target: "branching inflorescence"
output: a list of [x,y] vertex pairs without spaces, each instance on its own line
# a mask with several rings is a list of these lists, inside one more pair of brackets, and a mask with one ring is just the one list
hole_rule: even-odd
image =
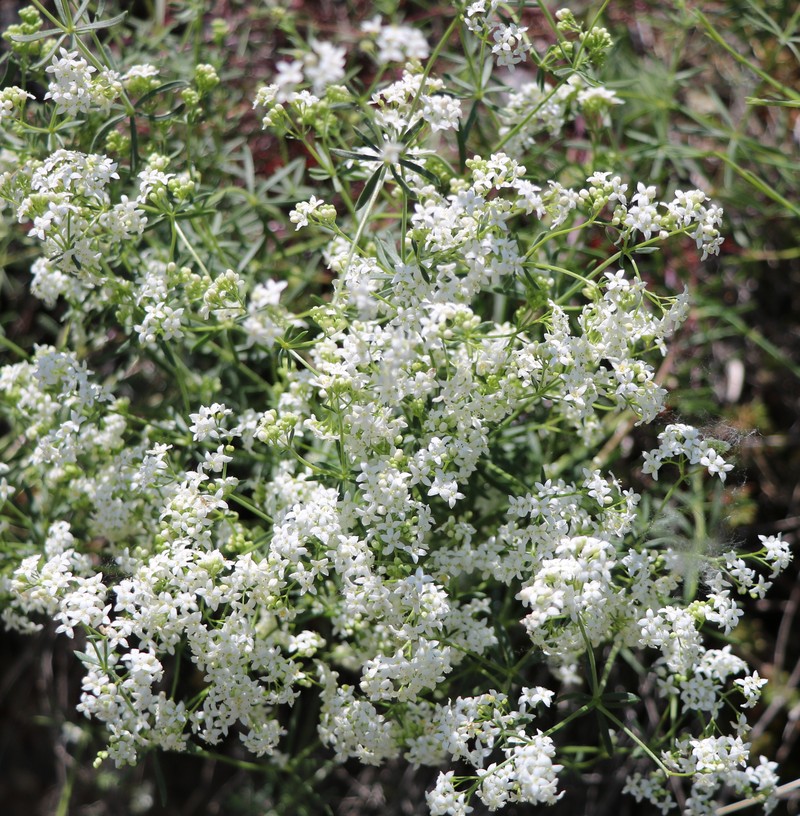
[[[525,27],[484,0],[453,9],[452,24],[434,48],[420,28],[373,18],[357,29],[375,75],[353,86],[354,50],[314,37],[275,67],[273,81],[254,92],[255,108],[274,139],[303,146],[314,186],[286,172],[265,187],[221,181],[208,127],[220,79],[211,63],[174,76],[159,61],[130,64],[97,41],[98,21],[74,20],[66,1],[48,34],[37,11],[28,8],[8,38],[27,83],[2,90],[2,197],[26,244],[37,248],[30,289],[48,308],[61,303],[66,333],[0,368],[0,405],[11,430],[2,467],[3,621],[25,632],[52,618],[58,631],[80,643],[85,673],[79,711],[105,724],[109,743],[100,757],[133,764],[148,750],[215,746],[235,734],[254,755],[283,768],[295,760],[284,748],[287,709],[304,693],[319,699],[318,739],[338,759],[377,765],[394,758],[444,768],[427,800],[432,814],[467,814],[475,796],[492,811],[512,802],[554,803],[574,755],[564,749],[565,725],[591,714],[597,759],[611,748],[645,763],[628,780],[629,793],[672,811],[676,779],[690,785],[685,812],[709,813],[722,786],[772,805],[776,765],[750,757],[745,716],[764,683],[730,647],[708,647],[705,627],[731,634],[741,615],[737,593],[761,598],[790,556],[781,538],[764,538],[758,552],[699,552],[657,539],[653,515],[668,516],[681,489],[727,478],[726,445],[685,424],[667,424],[641,464],[642,496],[608,469],[603,447],[623,423],[658,423],[667,395],[654,366],[689,311],[689,294],[654,292],[638,269],[663,242],[692,238],[703,260],[720,251],[722,211],[700,190],[677,190],[665,197],[645,181],[625,179],[603,161],[602,135],[621,99],[595,78],[611,43],[607,32],[559,11],[553,46],[537,55]],[[564,129],[579,124],[593,132],[592,167],[554,161]],[[648,676],[664,714],[654,731],[637,719],[639,685]],[[266,259],[249,250],[277,230],[281,242]],[[150,375],[149,395],[135,383]]]

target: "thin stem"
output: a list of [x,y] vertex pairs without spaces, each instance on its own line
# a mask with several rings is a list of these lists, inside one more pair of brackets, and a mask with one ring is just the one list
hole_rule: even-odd
[[182,229],[179,223],[173,218],[171,218],[173,228],[182,241],[193,258],[203,272],[210,277],[210,273]]
[[260,518],[267,523],[272,524],[274,519],[258,508],[251,502],[243,497],[235,493],[230,493],[227,498]]
[[678,776],[686,776],[689,774],[683,774],[669,769],[651,748],[631,729],[612,713],[603,705],[598,703],[595,708],[599,711],[616,725],[639,746],[656,765],[664,773],[669,777]]
[[359,222],[355,236],[352,241],[349,253],[344,268],[348,270],[356,252],[361,238],[374,206],[382,190],[385,178],[385,171],[381,175],[370,198],[365,206],[363,214]]
[[28,360],[31,356],[26,351],[3,334],[0,333],[0,346],[3,346],[24,360]]
[[586,652],[590,668],[590,679],[592,691],[596,698],[600,694],[599,689],[600,685],[597,670],[596,661],[592,644],[588,637],[583,623],[582,616],[578,613],[577,620],[586,649]]
[[406,120],[412,122],[422,96],[426,82],[441,51],[457,26],[459,20],[459,16],[455,15],[445,32],[438,42],[426,63],[419,86],[416,93]]

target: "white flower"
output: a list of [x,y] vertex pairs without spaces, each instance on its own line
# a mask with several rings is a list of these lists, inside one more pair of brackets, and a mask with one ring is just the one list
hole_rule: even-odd
[[222,472],[225,465],[233,460],[232,456],[225,454],[225,445],[220,445],[215,452],[207,451],[204,456],[204,467],[213,472],[217,473]]
[[309,225],[309,216],[324,205],[324,201],[313,195],[308,201],[299,202],[291,212],[289,217],[291,222],[296,224],[296,231]]
[[761,695],[761,688],[768,682],[767,679],[760,677],[756,670],[751,675],[735,680],[734,684],[740,687],[746,700],[742,704],[742,708],[751,708],[756,705]]
[[774,577],[788,566],[793,557],[790,548],[789,542],[782,539],[782,534],[768,536],[762,535],[757,536],[762,546],[766,551],[765,559],[772,564],[773,570],[770,577]]
[[479,32],[486,24],[486,20],[489,16],[497,7],[499,0],[475,0],[464,10],[464,22],[468,29],[473,32]]
[[658,481],[658,473],[662,465],[660,450],[658,450],[643,452],[642,456],[644,460],[644,463],[642,467],[642,472],[648,475],[651,475],[654,480]]
[[528,706],[533,707],[541,704],[549,708],[556,693],[555,692],[540,686],[530,688],[522,688],[518,703],[520,711],[524,713]]
[[718,475],[721,481],[725,481],[727,473],[733,469],[733,465],[725,461],[714,449],[709,447],[699,459],[699,463],[705,467],[711,475]]
[[311,51],[303,57],[303,68],[306,80],[312,84],[312,93],[316,95],[322,94],[327,86],[340,82],[345,77],[345,49],[334,45],[328,42],[312,41],[311,46]]
[[524,40],[523,34],[527,31],[527,27],[521,27],[513,23],[508,25],[500,24],[494,29],[493,34],[494,45],[492,47],[492,52],[496,57],[498,65],[510,67],[513,71],[515,65],[525,60],[530,47]]
[[729,772],[746,765],[749,754],[749,745],[743,742],[740,737],[721,736],[690,740],[696,771],[708,771]]
[[291,101],[296,95],[296,89],[304,80],[304,64],[299,60],[295,60],[289,61],[283,60],[276,63],[276,73],[272,87],[274,90],[273,97],[276,101],[281,103]]
[[376,44],[378,49],[377,60],[381,65],[393,62],[404,63],[412,59],[423,60],[427,58],[430,51],[429,46],[421,31],[417,27],[393,24],[381,25],[377,37]]
[[456,791],[453,781],[454,771],[439,774],[434,789],[426,793],[426,799],[431,816],[466,816],[474,810],[467,805],[465,793]]
[[92,75],[97,70],[75,51],[69,52],[62,47],[60,51],[60,58],[54,57],[51,65],[46,68],[46,72],[52,75],[52,79],[49,85],[49,89],[44,98],[53,100],[60,110],[71,116],[75,116],[79,113],[89,111],[93,105],[91,89]]
[[450,478],[441,470],[437,468],[433,481],[430,486],[428,492],[428,496],[440,496],[452,508],[458,500],[464,498],[464,494],[458,491],[458,482],[454,479]]
[[223,418],[232,415],[232,410],[227,408],[224,404],[214,403],[209,406],[201,406],[199,412],[190,414],[192,420],[192,424],[189,429],[192,432],[194,441],[202,441],[207,438],[218,440],[223,432],[220,425]]
[[461,105],[459,100],[447,95],[443,95],[424,96],[422,107],[422,116],[430,125],[434,132],[442,130],[459,128],[461,113]]
[[522,732],[519,740],[520,744],[515,746],[509,757],[513,764],[514,772],[513,780],[517,791],[514,797],[516,801],[534,804],[538,803],[553,804],[564,795],[564,791],[557,793],[557,773],[564,767],[551,762],[556,750],[552,740],[540,732],[530,738]]
[[60,58],[54,56],[51,65],[46,68],[46,73],[53,75],[44,99],[52,99],[56,104],[58,112],[73,116],[91,111],[94,107],[105,111],[117,95],[121,86],[118,75],[111,72],[103,71],[96,77],[92,77],[98,70],[91,65],[76,51],[69,52],[62,47],[60,51]]

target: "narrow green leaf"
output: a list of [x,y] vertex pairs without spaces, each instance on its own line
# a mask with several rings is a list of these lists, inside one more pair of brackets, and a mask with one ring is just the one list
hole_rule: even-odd
[[[73,16],[73,20],[77,22],[81,19],[87,10],[91,1],[92,0],[83,0]],[[102,16],[102,12],[100,8],[98,8],[96,14],[96,19]]]
[[110,131],[120,122],[126,118],[126,114],[120,114],[112,118],[101,127],[95,134],[91,143],[91,149],[94,153],[98,148],[102,149],[103,141]]
[[377,155],[371,156],[362,152],[357,152],[341,149],[331,148],[329,152],[339,157],[370,162],[377,161],[381,158]]
[[195,209],[188,211],[180,212],[175,215],[175,220],[188,220],[206,216],[210,216],[217,215],[219,211],[216,209],[209,208],[205,209]]
[[715,310],[716,316],[720,319],[730,324],[734,329],[768,354],[777,362],[791,372],[800,381],[800,367],[779,348],[772,343],[759,331],[749,326],[737,315],[730,308]]
[[57,11],[60,18],[63,22],[68,23],[71,21],[71,17],[70,12],[68,6],[65,2],[65,0],[54,0]]
[[466,145],[471,132],[477,119],[478,107],[478,101],[475,100],[468,115],[466,122],[458,130],[456,134],[459,152],[459,160],[461,171],[465,167],[467,156]]
[[35,70],[39,70],[43,65],[49,64],[62,45],[66,38],[66,34],[60,33],[46,54],[45,54],[31,67]]
[[157,343],[168,363],[176,371],[178,367],[176,361],[176,360],[171,349],[167,343],[163,339],[159,339]]
[[369,178],[361,192],[355,205],[355,209],[358,210],[365,206],[370,199],[378,185],[383,179],[385,171],[385,167],[381,166]]
[[211,332],[203,332],[200,337],[191,347],[191,351],[194,352],[199,350],[208,343],[211,338]]
[[417,196],[405,181],[397,172],[394,167],[390,167],[390,172],[394,179],[400,186],[403,190],[404,193],[410,201],[417,201]]
[[185,105],[182,103],[173,109],[164,113],[158,114],[152,114],[147,117],[154,122],[166,121],[175,118],[185,109]]
[[489,84],[491,78],[494,71],[494,62],[493,57],[489,56],[485,61],[483,67],[481,79],[481,87],[486,88]]
[[154,750],[148,755],[153,765],[154,775],[159,796],[159,801],[162,808],[166,808],[169,799],[167,790],[167,786],[164,773],[161,764],[159,756]]
[[129,116],[131,145],[131,160],[130,164],[131,168],[131,174],[134,175],[137,173],[139,164],[138,139],[138,132],[136,126],[135,119],[132,115],[130,118]]
[[574,700],[580,706],[582,706],[592,702],[593,698],[584,692],[570,692],[559,695],[559,701],[566,700]]
[[800,208],[792,202],[782,196],[770,185],[765,182],[749,170],[743,168],[725,154],[719,151],[716,151],[712,154],[722,161],[743,179],[760,192],[778,203],[797,217],[800,217]]
[[758,76],[765,82],[785,96],[794,100],[800,100],[800,95],[779,81],[741,54],[726,41],[714,27],[707,17],[699,9],[693,12],[709,37],[726,51],[737,61]]
[[371,148],[377,153],[381,153],[381,150],[377,146],[374,141],[370,139],[367,135],[357,128],[354,128],[354,131],[364,144]]
[[400,141],[407,146],[419,132],[424,125],[426,121],[421,117],[413,124],[400,136]]
[[795,108],[800,108],[800,100],[791,100],[769,99],[750,97],[746,97],[745,101],[748,105],[759,106],[757,105]]
[[[270,190],[276,187],[280,183],[287,181],[297,184],[305,168],[305,164],[302,158],[297,158],[275,171],[266,182],[264,185],[264,189]],[[289,178],[293,173],[297,175],[295,180]]]
[[184,80],[175,80],[163,84],[149,91],[138,99],[134,107],[138,108],[144,103],[158,95],[172,90],[178,88],[188,87],[189,83]]
[[609,724],[605,717],[599,709],[595,711],[598,723],[599,734],[605,750],[608,756],[610,757],[614,755],[614,747],[609,734]]
[[439,178],[430,171],[415,162],[405,159],[400,159],[399,163],[403,166],[417,173],[438,186],[441,183]]
[[245,184],[249,193],[254,194],[255,190],[255,167],[252,152],[249,145],[245,144],[242,149],[242,160]]
[[634,693],[630,692],[610,692],[602,695],[601,700],[604,706],[609,707],[622,707],[630,705],[634,705],[640,702],[640,697]]
[[58,29],[49,29],[47,30],[43,30],[30,34],[24,34],[10,35],[9,38],[12,42],[20,42],[18,43],[31,42],[55,36],[63,36],[62,32]]
[[123,21],[127,15],[127,11],[122,13],[114,17],[104,21],[98,21],[80,26],[75,30],[79,33],[84,33],[114,27]]
[[252,260],[264,247],[266,243],[266,235],[257,241],[254,241],[251,246],[245,254],[240,260],[238,264],[238,271],[241,272],[247,268]]
[[396,249],[393,244],[383,241],[376,237],[375,242],[377,258],[382,267],[386,269],[392,269],[400,262],[400,258],[397,253]]

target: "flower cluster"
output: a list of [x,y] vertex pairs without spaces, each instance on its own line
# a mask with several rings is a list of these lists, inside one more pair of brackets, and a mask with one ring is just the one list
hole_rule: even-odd
[[104,256],[127,240],[142,234],[148,220],[141,207],[145,198],[123,195],[113,204],[108,190],[119,177],[116,163],[106,156],[59,148],[42,162],[29,162],[15,172],[6,172],[0,181],[4,196],[11,201],[19,222],[31,225],[27,233],[43,243],[43,255],[34,268],[34,292],[46,302],[53,304],[59,296],[66,295],[79,300],[88,289],[102,283]]
[[526,59],[526,53],[529,47],[523,38],[528,27],[521,27],[513,23],[509,25],[501,24],[494,28],[492,35],[493,41],[492,50],[498,66],[506,66],[513,70],[514,66]]
[[[221,103],[219,63],[195,66],[179,81],[160,83],[167,70],[143,63],[100,70],[77,52],[61,51],[41,73],[49,90],[40,101],[17,87],[2,92],[0,114],[39,134],[36,116],[83,117],[45,147],[3,164],[0,191],[35,251],[32,292],[48,306],[65,301],[70,329],[59,346],[38,346],[27,358],[0,368],[0,409],[14,436],[13,454],[0,471],[0,509],[26,487],[25,511],[36,523],[14,528],[14,563],[0,578],[4,624],[27,632],[51,618],[57,632],[76,640],[85,672],[79,711],[105,725],[109,743],[99,758],[134,764],[150,749],[201,750],[235,735],[248,751],[280,767],[289,764],[286,710],[303,695],[316,695],[314,730],[334,759],[374,765],[396,758],[441,769],[427,800],[431,814],[469,814],[474,796],[492,811],[514,803],[555,804],[577,764],[564,741],[564,725],[592,713],[622,751],[654,760],[656,771],[629,779],[630,794],[671,809],[670,778],[688,776],[693,813],[706,812],[723,784],[769,803],[777,780],[772,762],[751,763],[744,716],[724,731],[722,706],[755,707],[764,683],[730,647],[709,648],[702,627],[732,633],[742,613],[735,594],[761,597],[791,556],[782,537],[764,537],[756,552],[692,553],[657,539],[634,478],[664,516],[672,508],[661,468],[675,466],[675,487],[729,474],[726,445],[681,422],[665,427],[638,474],[613,473],[606,448],[622,423],[654,423],[667,403],[655,366],[688,312],[689,292],[654,292],[636,266],[658,243],[689,235],[703,258],[720,251],[722,211],[697,189],[661,198],[655,186],[602,169],[553,169],[530,152],[543,132],[555,141],[570,120],[607,121],[620,99],[587,74],[609,46],[604,28],[587,31],[567,12],[558,13],[565,53],[590,62],[564,67],[555,86],[536,80],[509,87],[489,74],[493,64],[513,68],[533,53],[523,25],[493,18],[499,4],[480,0],[462,9],[465,69],[438,76],[429,41],[418,28],[374,18],[359,28],[380,69],[368,90],[340,87],[359,61],[342,46],[314,39],[275,66],[272,82],[253,92],[270,139],[290,138],[314,160],[291,160],[269,180],[257,179],[249,149],[232,181],[234,150],[201,166],[203,149],[178,150],[172,119],[215,142],[198,123],[199,100]],[[647,653],[652,701],[669,723],[647,746],[612,710],[639,703],[635,692],[611,691],[620,654]],[[159,95],[171,92],[181,103],[159,113]],[[470,63],[484,49],[487,67]]]
[[704,439],[696,428],[680,424],[670,424],[659,435],[660,446],[656,449],[645,453],[643,470],[657,480],[660,469],[667,462],[687,460],[692,465],[699,464],[706,468],[711,475],[716,475],[724,482],[728,473],[733,469],[733,465],[725,461],[721,455],[729,446],[724,441]]
[[119,75],[115,71],[104,70],[95,76],[98,70],[76,51],[69,52],[61,47],[59,57],[55,57],[46,71],[51,78],[44,98],[54,101],[58,113],[72,117],[98,108],[102,110],[107,109],[119,94],[121,88]]
[[377,16],[361,24],[361,31],[370,38],[374,38],[377,51],[375,57],[378,63],[382,65],[393,63],[404,64],[412,60],[424,60],[429,56],[430,50],[428,43],[423,33],[414,26],[383,22],[380,16]]
[[601,86],[589,86],[581,74],[573,74],[567,81],[554,87],[548,83],[526,82],[510,92],[500,113],[503,124],[499,131],[506,143],[506,150],[522,152],[532,147],[540,133],[545,132],[551,137],[559,136],[567,123],[575,120],[578,116],[582,116],[590,123],[599,123],[604,126],[610,125],[610,113],[613,107],[623,103],[615,92]]

